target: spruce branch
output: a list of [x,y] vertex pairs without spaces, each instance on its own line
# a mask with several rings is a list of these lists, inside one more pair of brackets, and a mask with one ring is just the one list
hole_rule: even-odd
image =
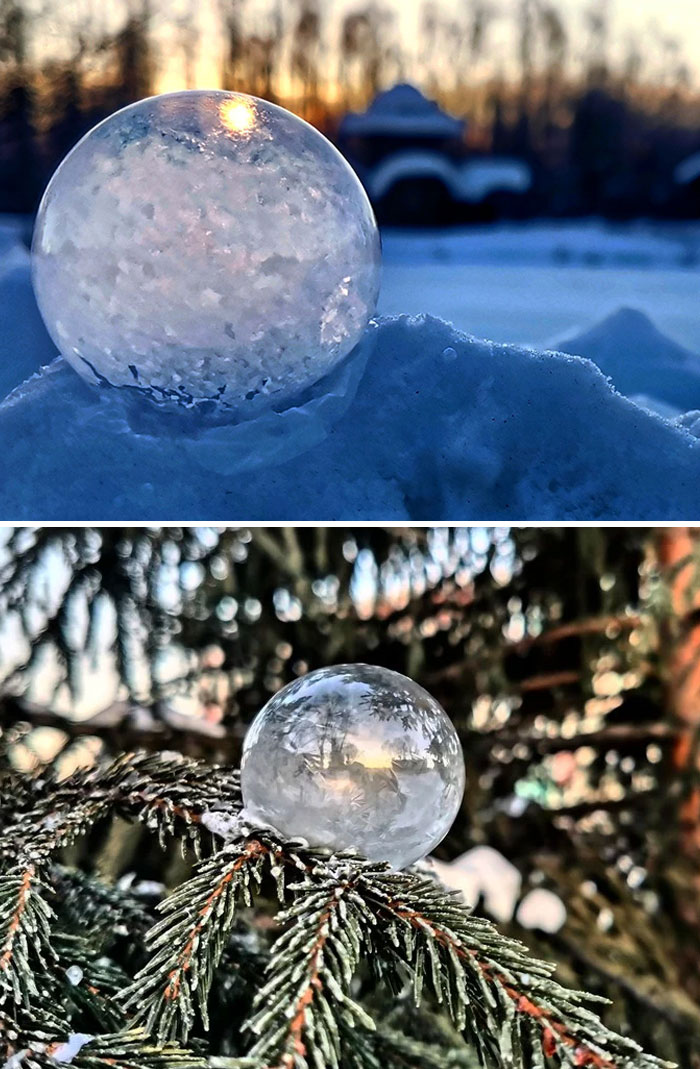
[[385,1069],[389,1066],[393,1069],[480,1069],[476,1054],[472,1050],[456,1048],[451,1049],[436,1043],[427,1043],[390,1027],[380,1026],[373,1031],[362,1032],[354,1031],[351,1037],[345,1037],[345,1054],[344,1069]]
[[109,940],[101,938],[102,933],[96,933],[92,938],[63,931],[53,936],[57,959],[54,974],[62,1003],[71,1019],[78,1015],[81,1020],[89,1020],[92,1027],[96,1026],[104,1033],[114,1032],[126,1028],[129,1022],[119,1005],[117,996],[129,982],[129,976],[124,969],[104,954],[105,946]]
[[277,918],[286,928],[272,947],[266,982],[255,998],[255,1013],[247,1026],[258,1038],[250,1053],[276,1069],[288,1069],[309,1064],[337,1069],[342,1065],[341,1031],[358,1027],[373,1031],[374,1023],[367,1013],[348,993],[359,963],[366,925],[372,923],[372,918],[361,899],[354,894],[355,877],[352,868],[339,875],[322,867],[320,879],[313,868],[301,883],[291,885],[288,890],[295,898],[294,904]]
[[121,1000],[125,1009],[136,1007],[135,1020],[161,1041],[175,1037],[186,1040],[199,1010],[205,1029],[209,1026],[207,1003],[215,970],[218,966],[234,921],[239,897],[248,905],[252,904],[251,885],[261,886],[264,864],[270,860],[270,850],[256,839],[245,843],[230,845],[200,864],[194,876],[185,882],[159,906],[162,918],[149,932],[146,938],[147,949],[155,952],[148,964],[138,973]]
[[60,919],[72,930],[96,929],[103,933],[115,934],[125,930],[144,936],[153,921],[152,911],[144,903],[125,887],[110,885],[85,872],[54,863],[51,868],[51,882],[56,892],[55,909]]
[[[311,851],[305,883],[289,887],[289,892],[311,895],[312,910],[303,902],[280,916],[280,921],[293,923],[273,948],[270,980],[255,999],[257,1012],[248,1026],[265,1034],[251,1050],[252,1057],[278,1058],[274,1069],[304,1069],[308,1066],[340,1064],[340,1023],[356,1015],[355,1025],[373,1028],[364,1011],[346,995],[360,959],[362,943],[367,957],[393,955],[410,971],[417,1004],[428,986],[439,1001],[445,1003],[458,1028],[465,1030],[486,1064],[537,1067],[549,1059],[573,1069],[653,1069],[665,1063],[644,1053],[635,1042],[606,1028],[585,1002],[606,1001],[568,990],[552,980],[553,965],[533,958],[523,944],[501,935],[490,922],[477,917],[431,880],[412,873],[398,873],[361,859],[323,860]],[[353,907],[335,910],[331,905],[336,899]],[[342,918],[344,938],[335,930]],[[275,1002],[262,1007],[275,992]],[[327,945],[332,933],[337,941]]]
[[[240,906],[250,907],[276,885],[282,909],[276,918],[281,930],[267,953],[266,975],[256,994],[256,977],[237,989],[236,1000],[251,1009],[240,1036],[253,1035],[247,1056],[237,1029],[231,1064],[279,1069],[375,1069],[386,1064],[427,1069],[433,1065],[418,1039],[374,1033],[376,1012],[367,1012],[378,978],[393,996],[409,984],[418,1005],[429,997],[445,1008],[482,1063],[515,1069],[660,1069],[665,1064],[606,1027],[591,1010],[592,997],[562,988],[552,977],[553,967],[476,915],[432,879],[349,854],[334,854],[283,839],[269,830],[245,830],[236,773],[167,755],[130,755],[58,783],[49,777],[37,782],[8,829],[1,848],[7,871],[0,879],[0,938],[4,939],[6,1005],[16,1023],[28,1014],[36,1024],[37,1013],[56,1044],[86,1019],[105,1034],[76,1053],[74,1061],[85,1069],[99,1069],[113,1057],[117,1065],[159,1069],[159,1051],[167,1064],[190,1065],[197,1055],[170,1044],[187,1040],[199,1016],[206,1029],[214,978],[235,960],[234,924],[245,920]],[[117,993],[132,965],[131,953],[119,962],[108,957],[131,910],[138,939],[149,919],[118,886],[94,895],[96,915],[106,918],[105,933],[75,922],[81,897],[91,896],[91,876],[68,880],[51,855],[96,820],[113,813],[153,828],[164,843],[172,837],[215,848],[158,908],[161,916],[144,939],[150,956],[120,998]],[[55,918],[41,892],[45,886],[70,888],[66,903],[58,902]],[[37,1006],[38,991],[48,992],[59,1023]],[[28,1055],[34,1069],[46,1069],[47,1046]],[[72,992],[65,973],[72,962],[84,972]],[[460,1044],[437,1064],[464,1065]],[[113,1035],[115,1027],[142,1028],[138,1038]]]
[[78,772],[66,780],[57,781],[51,775],[33,782],[34,798],[9,819],[0,847],[0,860],[11,865],[0,877],[0,999],[9,996],[26,1006],[39,994],[35,976],[46,970],[52,957],[50,924],[55,915],[42,894],[48,885],[45,876],[52,854],[86,832],[95,822],[115,812],[141,821],[157,833],[162,843],[179,830],[183,847],[188,841],[198,853],[204,836],[211,837],[201,823],[201,814],[219,802],[225,788],[235,802],[239,794],[237,776],[173,755],[124,755],[102,768]]
[[126,754],[99,768],[78,771],[69,778],[58,781],[50,774],[36,781],[33,800],[8,819],[0,851],[0,858],[9,857],[24,843],[31,857],[43,861],[60,848],[69,845],[100,819],[113,814],[140,821],[157,833],[162,844],[177,834],[183,843],[189,843],[197,852],[201,849],[203,838],[212,838],[201,821],[202,815],[221,804],[222,797],[228,799],[232,805],[240,805],[239,775],[234,771],[187,759],[178,754]]
[[521,942],[504,936],[489,921],[475,916],[426,877],[387,872],[373,878],[371,885],[361,887],[377,910],[376,939],[385,951],[393,951],[412,971],[416,1001],[420,1003],[424,987],[431,987],[439,1002],[445,1002],[458,1028],[466,1030],[484,1060],[507,1065],[544,1065],[544,1058],[556,1058],[561,1066],[596,1069],[650,1069],[666,1064],[644,1053],[637,1044],[605,1027],[585,1003],[608,1001],[567,989],[552,979],[553,965],[534,958]]
[[37,1027],[24,1020],[18,1023],[0,1011],[0,1055],[14,1069],[53,1069],[69,1063],[76,1069],[206,1069],[208,1062],[205,1056],[173,1044],[155,1045],[142,1030],[135,1029],[98,1036],[79,1032],[72,1032],[66,1024],[47,1010],[42,1027]]
[[37,979],[48,967],[54,956],[51,942],[50,923],[54,913],[42,894],[46,887],[40,872],[34,864],[25,862],[16,864],[0,877],[0,1005],[10,998],[16,1003],[27,1005],[41,994]]

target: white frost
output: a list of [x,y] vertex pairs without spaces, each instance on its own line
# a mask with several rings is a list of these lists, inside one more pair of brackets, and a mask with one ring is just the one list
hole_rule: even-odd
[[62,1063],[70,1063],[85,1045],[95,1038],[94,1034],[80,1033],[71,1033],[64,1043],[58,1045],[52,1050],[51,1055],[52,1059],[56,1062]]
[[65,970],[65,974],[68,981],[73,987],[79,985],[83,978],[84,974],[82,968],[78,965],[72,965]]
[[241,812],[233,813],[215,810],[208,810],[201,813],[200,822],[209,832],[226,840],[237,838],[246,833],[247,824]]

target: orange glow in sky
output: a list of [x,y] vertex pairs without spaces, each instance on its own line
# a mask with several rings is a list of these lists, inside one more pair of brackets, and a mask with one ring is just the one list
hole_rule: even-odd
[[[661,6],[657,0],[609,0],[609,44],[612,61],[622,62],[631,36],[639,35],[651,65],[646,74],[653,84],[665,41],[672,37],[679,41],[696,83],[700,82],[700,20],[697,13],[697,0],[669,0]],[[227,45],[216,0],[202,0],[194,9],[199,38],[189,87],[216,88],[221,86],[222,67]],[[477,74],[496,69],[503,73],[516,72],[518,64],[518,40],[517,17],[520,0],[505,0],[495,6],[495,17],[488,23],[487,44]],[[420,84],[424,73],[422,55],[424,33],[422,19],[430,0],[384,0],[387,8],[395,11],[395,29],[406,51],[405,78]],[[356,0],[323,0],[322,9],[326,38],[321,75],[322,88],[333,100],[338,70],[334,53],[344,15],[360,6]],[[602,0],[555,0],[555,5],[564,18],[568,36],[568,59],[576,66],[588,46],[588,14]],[[176,33],[169,28],[162,43],[156,90],[163,92],[186,87],[184,64]],[[264,34],[271,24],[267,21],[280,3],[280,10],[286,10],[284,0],[247,0],[244,9],[248,27]],[[455,16],[464,9],[464,0],[432,0],[444,17]],[[445,82],[449,85],[452,71],[445,69]],[[281,77],[289,78],[287,62]]]

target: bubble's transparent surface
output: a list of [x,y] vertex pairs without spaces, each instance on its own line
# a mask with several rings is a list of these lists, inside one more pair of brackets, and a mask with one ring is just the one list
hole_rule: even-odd
[[355,346],[376,306],[379,271],[379,240],[372,210],[359,180],[341,155],[318,131],[282,108],[250,96],[219,91],[187,91],[150,98],[121,110],[93,129],[66,157],[51,181],[40,206],[33,245],[33,273],[37,299],[48,330],[64,357],[87,379],[142,390],[155,401],[191,406],[204,403],[247,413],[290,399],[325,374]]
[[425,856],[447,834],[461,803],[465,782],[463,753],[455,729],[438,703],[422,688],[403,675],[377,666],[357,664],[330,667],[309,673],[280,690],[259,713],[245,738],[241,776],[243,799],[250,818],[271,824],[288,837],[300,836],[317,845],[339,850],[354,847],[371,859],[390,861],[395,868],[403,868]]

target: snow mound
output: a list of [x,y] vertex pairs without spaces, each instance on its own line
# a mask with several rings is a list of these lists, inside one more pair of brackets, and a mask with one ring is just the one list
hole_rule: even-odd
[[643,394],[630,394],[628,398],[640,407],[658,415],[672,422],[678,422],[681,426],[681,415],[677,407],[653,397]]
[[680,345],[660,332],[643,312],[631,308],[621,308],[587,331],[556,341],[556,348],[563,352],[587,358],[597,365],[603,373],[610,377],[616,389],[627,396],[641,396],[648,402],[652,399],[663,404],[662,414],[666,414],[669,408],[675,414],[700,407],[700,357]]
[[[658,418],[617,394],[595,365],[576,356],[536,351],[474,339],[437,318],[399,316],[372,323],[364,343],[372,352],[353,393],[343,399],[344,410],[320,440],[295,457],[268,459],[263,441],[257,469],[232,468],[221,474],[222,443],[215,447],[202,435],[133,427],[117,391],[100,391],[86,385],[59,359],[13,392],[0,406],[0,473],[3,520],[151,520],[157,517],[206,520],[477,520],[686,520],[700,512],[700,441],[685,429]],[[254,434],[246,445],[254,462],[257,445]]]
[[691,410],[680,415],[674,421],[675,426],[682,428],[695,437],[700,439],[700,411],[696,410]]

